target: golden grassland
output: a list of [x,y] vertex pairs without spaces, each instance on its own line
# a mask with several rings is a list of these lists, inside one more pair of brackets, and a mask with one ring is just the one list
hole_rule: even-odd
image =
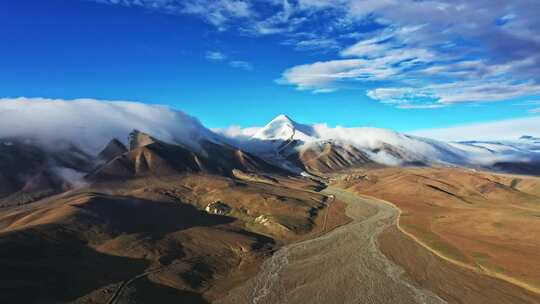
[[506,281],[540,295],[540,247],[540,178],[498,174],[453,168],[384,168],[366,171],[360,171],[335,179],[336,184],[359,193],[389,201],[400,209],[399,228],[410,237],[440,257],[452,263],[486,275]]

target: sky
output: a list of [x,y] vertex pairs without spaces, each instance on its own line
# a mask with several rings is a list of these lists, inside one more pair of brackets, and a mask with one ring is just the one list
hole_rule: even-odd
[[187,0],[59,0],[36,1],[19,0],[0,2],[0,98],[34,97],[60,99],[92,98],[102,100],[121,100],[166,105],[197,117],[207,127],[214,128],[262,126],[281,112],[303,123],[326,123],[331,126],[370,126],[427,134],[432,130],[468,132],[463,126],[483,126],[479,132],[506,129],[526,123],[533,131],[540,117],[540,34],[540,1],[462,0]]

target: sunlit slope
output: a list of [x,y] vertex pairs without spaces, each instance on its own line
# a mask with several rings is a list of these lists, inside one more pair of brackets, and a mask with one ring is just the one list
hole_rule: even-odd
[[539,290],[540,286],[540,264],[534,262],[540,260],[540,199],[538,191],[540,187],[540,179],[526,177],[497,175],[466,170],[438,168],[388,168],[369,171],[348,176],[336,181],[337,184],[350,188],[359,193],[370,195],[389,201],[402,210],[399,224],[402,229],[444,257],[477,269],[486,273],[505,278],[523,286]]

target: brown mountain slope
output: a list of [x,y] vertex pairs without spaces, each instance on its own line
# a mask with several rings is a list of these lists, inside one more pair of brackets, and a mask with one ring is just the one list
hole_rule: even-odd
[[27,177],[39,174],[47,165],[47,157],[44,151],[34,146],[12,141],[4,141],[0,146],[0,179],[3,183],[0,183],[0,198],[7,196],[22,189],[25,185],[28,179]]
[[109,161],[113,159],[118,156],[122,155],[123,153],[127,152],[127,148],[117,139],[115,138],[110,141],[102,151],[98,154],[98,158],[101,160],[105,161]]
[[[127,181],[104,181],[87,188],[67,192],[24,206],[0,209],[0,302],[39,303],[73,302],[78,303],[106,303],[117,294],[120,303],[146,303],[150,300],[164,303],[175,302],[203,303],[219,297],[225,292],[255,273],[258,266],[276,244],[293,241],[321,231],[322,219],[318,212],[324,212],[327,197],[311,191],[317,184],[309,180],[284,178],[276,175],[266,182],[243,181],[218,176],[195,174],[131,179]],[[228,207],[225,214],[217,215],[203,210],[217,202]],[[333,211],[336,217],[328,219],[328,229],[347,220]]]
[[[76,182],[76,172],[88,172],[92,167],[92,157],[75,147],[65,143],[59,144],[54,152],[49,151],[29,139],[0,139],[0,206],[17,205],[29,203],[36,200],[65,190],[73,186],[72,182]],[[65,179],[62,175],[69,177]]]
[[288,173],[267,163],[259,158],[241,150],[225,144],[220,144],[204,141],[200,143],[202,150],[198,151],[179,145],[169,144],[138,133],[136,144],[131,144],[132,150],[116,157],[90,175],[89,179],[95,181],[106,179],[112,179],[138,177],[151,175],[156,176],[168,176],[186,172],[202,172],[228,176],[232,176],[232,170],[237,169],[248,172],[273,172]]
[[313,146],[309,146],[289,156],[288,159],[301,165],[306,171],[314,173],[324,173],[335,172],[374,164],[365,153],[350,145],[341,146],[329,142],[321,145]]

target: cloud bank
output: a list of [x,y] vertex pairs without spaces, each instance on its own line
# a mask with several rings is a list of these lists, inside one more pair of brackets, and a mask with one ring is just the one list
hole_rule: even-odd
[[[295,150],[311,149],[322,153],[326,144],[330,142],[346,149],[352,147],[363,152],[376,162],[388,165],[398,165],[409,162],[421,162],[431,164],[447,164],[470,166],[490,166],[498,162],[536,162],[540,159],[539,146],[535,141],[526,138],[520,139],[521,135],[530,135],[535,138],[540,117],[526,121],[522,120],[506,121],[493,124],[468,126],[462,130],[432,130],[432,135],[425,132],[416,132],[413,136],[385,129],[366,127],[330,127],[325,124],[305,125],[293,121],[281,114],[263,128],[249,128],[243,129],[235,127],[219,132],[232,140],[231,142],[249,151],[265,156],[276,163],[287,162],[274,152],[281,150],[284,142],[294,139],[292,146]],[[445,134],[457,134],[464,134],[478,135],[478,138],[443,138]],[[513,131],[499,137],[501,130],[509,129],[519,125]],[[474,142],[449,142],[444,140],[465,140],[478,139]],[[434,136],[440,140],[427,138]],[[505,141],[500,139],[509,139]]]
[[446,128],[429,129],[407,132],[413,135],[421,136],[440,140],[451,141],[482,140],[515,140],[524,135],[528,135],[540,137],[540,115],[526,118],[505,120],[491,122],[470,124]]
[[246,140],[250,138],[258,132],[261,128],[262,127],[251,127],[243,128],[237,125],[233,125],[227,128],[216,128],[211,130],[228,138],[234,139],[245,140]]
[[201,136],[211,138],[215,135],[203,126],[197,119],[181,112],[164,106],[152,105],[134,102],[118,101],[103,101],[91,99],[80,99],[70,100],[35,98],[0,98],[0,138],[21,137],[34,139],[53,150],[60,143],[72,143],[91,155],[96,155],[112,138],[116,138],[125,143],[130,132],[135,129],[151,134],[157,138],[169,142],[173,142],[198,148],[197,141]]

